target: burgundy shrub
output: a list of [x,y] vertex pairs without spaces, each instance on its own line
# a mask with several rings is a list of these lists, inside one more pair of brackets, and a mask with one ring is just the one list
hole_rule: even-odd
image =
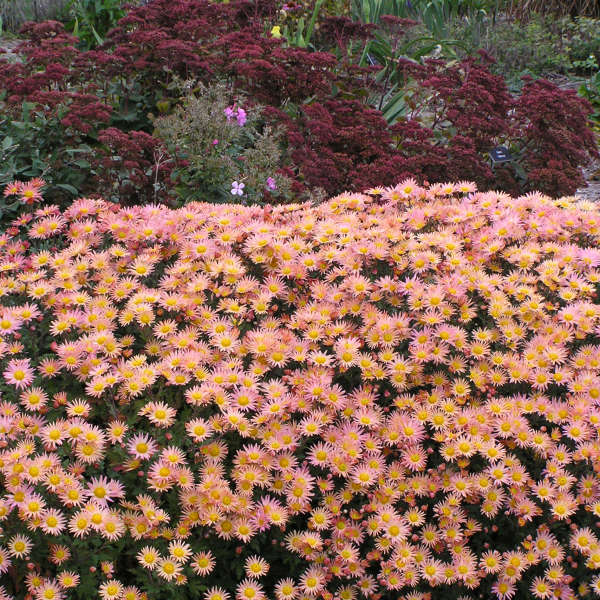
[[99,134],[99,140],[103,145],[92,160],[96,176],[97,190],[106,198],[117,197],[121,203],[129,204],[152,203],[165,196],[159,193],[169,187],[170,177],[174,164],[159,140],[144,132],[136,131],[125,133],[114,127],[110,127]]
[[376,184],[372,181],[372,172],[379,172],[379,184],[393,183],[389,176],[382,179],[381,168],[382,162],[388,165],[394,154],[390,132],[386,122],[379,111],[370,108],[354,100],[328,100],[323,103],[316,103],[303,107],[301,115],[289,128],[288,139],[290,145],[292,161],[309,187],[321,187],[330,195],[342,190],[363,189]]
[[274,106],[281,106],[286,100],[299,104],[305,99],[312,96],[323,98],[329,97],[331,93],[331,85],[335,78],[334,70],[338,60],[330,53],[316,52],[298,48],[284,48],[280,39],[261,37],[260,31],[247,28],[241,31],[228,33],[213,42],[211,49],[217,55],[213,64],[218,65],[219,73],[231,79],[237,87],[249,93],[254,101]]
[[510,136],[512,131],[508,116],[513,100],[502,77],[494,75],[481,63],[470,57],[456,65],[448,66],[442,61],[427,61],[427,78],[418,80],[423,90],[432,90],[435,94],[429,105],[435,110],[435,120],[431,128],[440,130],[452,127],[464,137],[470,138],[478,152],[487,152],[492,144],[501,136]]
[[363,43],[368,40],[374,38],[376,27],[374,24],[365,24],[356,22],[345,16],[328,16],[322,20],[318,31],[315,36],[319,43],[328,47],[336,47],[345,50],[351,41],[362,41]]
[[562,90],[549,81],[527,78],[522,94],[515,104],[515,120],[524,149],[523,165],[528,175],[526,186],[527,191],[542,189],[547,193],[554,195],[571,194],[585,182],[579,165],[587,163],[588,156],[599,156],[593,132],[587,125],[588,117],[593,111],[590,103],[576,94],[574,90]]

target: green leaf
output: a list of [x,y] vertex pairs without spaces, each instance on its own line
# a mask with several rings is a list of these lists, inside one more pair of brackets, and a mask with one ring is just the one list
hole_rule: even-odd
[[305,39],[307,45],[310,41],[314,28],[317,16],[324,1],[325,0],[317,0],[309,24],[307,28]]
[[74,195],[78,195],[79,191],[74,187],[68,184],[64,184],[62,183],[60,184],[55,184],[54,188],[55,187],[62,189],[71,193]]
[[301,47],[305,47],[305,41],[303,36],[304,24],[304,18],[301,17],[298,22],[297,27],[297,31],[296,38],[294,44],[297,46]]
[[83,169],[87,169],[90,168],[91,164],[86,160],[82,159],[74,161],[73,160],[73,164]]
[[407,105],[404,95],[404,90],[401,90],[386,103],[382,110],[383,116],[390,125],[396,122],[401,115],[405,112]]
[[525,181],[527,180],[527,174],[521,164],[517,163],[514,163],[514,167],[517,175],[520,180]]
[[96,40],[97,44],[99,45],[103,43],[103,40],[97,32],[93,25],[90,26],[93,35]]

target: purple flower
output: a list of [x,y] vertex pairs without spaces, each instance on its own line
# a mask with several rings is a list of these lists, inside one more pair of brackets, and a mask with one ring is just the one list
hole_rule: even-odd
[[234,195],[239,195],[239,196],[243,195],[243,189],[245,185],[246,184],[235,181],[230,185],[232,185],[231,194]]
[[214,139],[212,143],[212,144],[216,146],[219,142],[218,139]]
[[271,190],[273,190],[277,189],[277,186],[275,181],[274,178],[270,177],[268,177],[266,183],[267,188]]
[[230,106],[223,110],[228,122],[234,117],[236,117],[239,126],[243,126],[247,121],[247,114],[245,110],[241,108],[236,109],[235,104],[232,106]]
[[243,126],[246,123],[247,119],[246,112],[243,108],[239,108],[237,112],[237,121],[239,126]]

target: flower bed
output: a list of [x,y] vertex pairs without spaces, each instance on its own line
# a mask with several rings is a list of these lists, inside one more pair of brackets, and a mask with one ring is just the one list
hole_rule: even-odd
[[[531,194],[516,198],[497,192],[477,193],[469,183],[420,186],[409,180],[391,188],[341,194],[319,205],[299,204],[265,208],[193,203],[174,211],[155,204],[124,209],[98,199],[79,199],[63,212],[51,205],[21,215],[11,234],[1,235],[0,464],[4,492],[0,500],[2,597],[101,598],[305,599],[396,598],[570,598],[590,587],[600,592],[599,489],[600,347],[597,343],[600,215],[595,205]],[[32,204],[39,200],[40,182],[8,190]]]
[[[385,39],[405,41],[412,22],[396,18],[375,27],[332,16],[320,24],[316,50],[296,47],[269,33],[277,22],[278,4],[272,1],[155,0],[130,10],[96,50],[82,51],[75,36],[67,34],[60,22],[30,23],[23,28],[22,62],[0,61],[0,88],[6,92],[0,103],[8,118],[0,123],[0,158],[5,165],[0,183],[44,175],[49,181],[48,197],[65,207],[75,196],[96,194],[127,205],[158,201],[179,205],[187,201],[227,195],[230,182],[255,179],[255,170],[244,164],[245,153],[254,147],[246,138],[242,147],[202,147],[200,152],[181,157],[181,148],[191,148],[206,135],[206,129],[186,131],[171,120],[172,130],[154,126],[158,116],[168,117],[190,108],[180,80],[212,86],[224,80],[232,87],[232,104],[242,95],[245,109],[256,109],[258,131],[276,163],[272,177],[289,180],[295,199],[322,191],[331,196],[345,189],[362,189],[375,185],[392,185],[410,175],[422,183],[467,178],[477,182],[480,189],[500,189],[513,195],[538,190],[553,196],[572,194],[583,182],[581,167],[599,154],[588,121],[593,108],[582,97],[542,80],[528,82],[518,97],[510,93],[505,80],[490,71],[490,59],[485,52],[462,60],[418,59],[392,54],[380,60],[394,66],[389,73],[376,66],[360,66],[365,42],[378,31]],[[181,158],[193,164],[207,155],[222,164],[234,155],[239,176],[215,184],[181,163]],[[498,144],[510,147],[514,161],[491,168],[488,155]],[[289,200],[287,193],[272,194],[261,184],[253,193],[252,201],[281,204]],[[381,110],[394,88],[396,118]]]

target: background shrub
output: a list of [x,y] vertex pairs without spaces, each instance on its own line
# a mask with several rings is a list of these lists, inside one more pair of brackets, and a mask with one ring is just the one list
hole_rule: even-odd
[[290,181],[278,171],[283,164],[279,142],[280,134],[263,125],[260,106],[249,106],[242,95],[237,95],[224,83],[208,86],[201,85],[192,90],[192,83],[188,82],[188,90],[181,103],[167,116],[160,117],[154,120],[154,135],[164,142],[169,154],[185,164],[172,174],[176,184],[177,198],[184,202],[194,200],[225,202],[232,200],[232,182],[244,183],[244,188],[238,199],[245,203],[282,202],[290,199]]
[[[110,197],[122,190],[125,202],[147,201],[180,202],[172,168],[180,157],[170,154],[185,141],[170,138],[168,156],[153,149],[165,146],[153,137],[155,116],[165,117],[182,101],[178,78],[209,86],[223,79],[247,100],[247,108],[263,106],[272,134],[263,138],[271,157],[261,168],[280,155],[279,173],[291,179],[292,190],[302,199],[322,187],[333,193],[342,189],[392,183],[408,173],[432,183],[463,175],[475,179],[483,189],[498,189],[513,193],[536,189],[559,195],[574,192],[581,179],[580,167],[597,152],[593,139],[584,131],[591,106],[554,87],[548,89],[570,110],[545,114],[545,127],[529,127],[527,114],[518,114],[530,102],[525,96],[511,96],[504,81],[490,73],[489,62],[467,58],[462,61],[426,58],[416,61],[396,56],[404,44],[392,50],[395,70],[365,63],[374,32],[373,24],[357,24],[344,17],[325,17],[313,39],[325,45],[318,51],[290,46],[284,38],[271,35],[271,24],[276,22],[277,4],[265,1],[254,4],[243,0],[222,5],[202,0],[156,0],[149,5],[133,8],[108,35],[99,49],[83,52],[59,22],[27,25],[22,32],[28,38],[21,47],[25,62],[0,64],[0,85],[6,92],[6,109],[20,115],[24,101],[32,103],[50,128],[59,128],[48,140],[37,139],[36,127],[27,124],[22,143],[32,144],[32,156],[42,156],[48,168],[35,167],[25,153],[9,164],[0,176],[6,182],[25,173],[47,177],[49,201],[66,202],[65,192],[56,186],[68,183],[80,194],[102,193]],[[560,137],[574,122],[582,133],[581,151],[567,153],[562,165],[575,177],[563,177],[558,166],[547,177],[529,176],[528,170],[552,152],[562,152],[565,141]],[[499,143],[509,144],[518,159],[507,169],[490,171],[486,154]],[[410,35],[407,22],[394,23],[387,19],[379,29],[381,36]],[[145,149],[128,148],[141,156],[117,157],[114,149],[135,138],[146,141]],[[141,187],[138,200],[132,197],[132,181]],[[369,139],[364,139],[364,127],[375,127]],[[19,142],[7,121],[5,133]],[[58,145],[62,126],[67,144]],[[65,149],[78,161],[64,159]],[[322,153],[323,161],[306,159]],[[430,162],[416,158],[421,151]],[[220,182],[222,191],[231,182]],[[274,133],[284,127],[284,135]]]
[[517,15],[522,18],[527,18],[527,16],[533,13],[542,13],[555,16],[568,16],[572,18],[579,16],[600,18],[600,6],[591,0],[551,0],[547,3],[540,0],[511,0],[507,4],[508,10],[513,14]]
[[512,90],[520,90],[522,86],[521,76],[526,74],[536,77],[559,73],[566,73],[572,66],[571,58],[560,30],[557,26],[554,17],[533,14],[526,21],[510,20],[505,17],[494,21],[490,18],[483,20],[455,20],[452,35],[467,42],[468,53],[472,54],[480,48],[485,49],[496,61],[491,67],[492,72],[503,76]]
[[600,26],[600,19],[595,19],[583,17],[579,17],[572,21],[565,20],[564,26],[567,38],[567,51],[572,62],[579,71],[590,72],[586,68],[582,66],[592,58],[595,62],[596,68],[600,67],[600,36],[598,36],[598,29]]
[[594,128],[597,133],[600,132],[600,69],[589,81],[581,86],[579,93],[591,103],[594,111],[590,117],[594,125]]
[[69,20],[67,24],[67,29],[79,38],[81,45],[87,48],[93,48],[102,43],[106,35],[126,13],[124,0],[72,0],[69,5]]

